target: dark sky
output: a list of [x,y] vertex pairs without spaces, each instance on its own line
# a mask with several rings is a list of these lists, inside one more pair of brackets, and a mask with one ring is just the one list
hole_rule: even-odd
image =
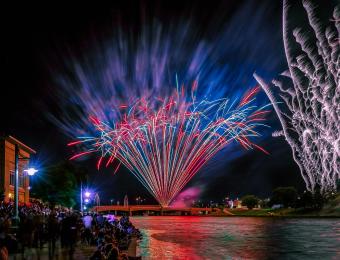
[[[181,3],[142,1],[142,4],[136,4],[137,1],[115,1],[115,4],[105,5],[93,4],[72,5],[52,4],[7,6],[2,13],[2,45],[1,60],[2,64],[1,109],[1,132],[13,135],[39,152],[35,159],[45,166],[69,158],[71,152],[65,147],[70,138],[61,129],[48,119],[48,115],[57,105],[51,96],[54,69],[60,69],[61,62],[57,59],[68,49],[81,53],[86,53],[89,47],[87,40],[94,33],[103,35],[117,24],[113,22],[118,15],[126,18],[122,27],[123,31],[131,28],[138,31],[138,15],[141,9],[145,9],[150,16],[157,14],[164,23],[170,23],[178,18],[188,16],[206,37],[210,37],[209,31],[211,27],[207,26],[213,18],[230,25],[225,37],[231,41],[226,47],[234,48],[226,62],[239,71],[247,82],[253,82],[251,74],[254,70],[258,71],[269,80],[285,69],[286,64],[282,47],[281,26],[281,1],[258,1],[252,4],[246,1],[205,1],[201,3],[197,1]],[[269,131],[259,143],[270,152],[269,156],[257,151],[237,154],[225,152],[219,155],[186,186],[191,187],[199,186],[202,190],[201,198],[217,200],[227,195],[235,197],[250,193],[266,197],[274,187],[292,185],[303,190],[303,182],[298,169],[291,157],[290,147],[282,139],[272,138]],[[132,198],[139,194],[150,197],[142,186],[123,168],[113,177],[109,170],[96,171],[94,160],[78,162],[87,166],[91,175],[91,184],[101,192],[103,198],[111,197],[122,200],[126,192]],[[274,111],[268,120],[274,131],[279,127]],[[245,57],[251,57],[244,63]],[[249,66],[245,70],[242,66]]]

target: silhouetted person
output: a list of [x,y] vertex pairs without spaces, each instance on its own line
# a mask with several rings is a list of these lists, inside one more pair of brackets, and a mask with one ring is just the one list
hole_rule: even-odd
[[59,233],[59,225],[58,220],[56,214],[54,210],[52,210],[52,211],[48,217],[47,222],[47,237],[49,254],[49,258],[51,259],[54,257],[55,251],[56,241],[58,237]]
[[34,229],[33,218],[30,213],[25,216],[26,215],[22,215],[21,220],[19,226],[20,238],[22,245],[22,257],[24,260],[25,256],[25,248],[28,248],[30,252],[31,251],[33,244],[34,233]]
[[74,255],[76,241],[77,235],[77,216],[73,214],[67,216],[62,220],[61,239],[62,243],[62,247],[68,250],[68,254],[70,259],[73,259],[73,253]]

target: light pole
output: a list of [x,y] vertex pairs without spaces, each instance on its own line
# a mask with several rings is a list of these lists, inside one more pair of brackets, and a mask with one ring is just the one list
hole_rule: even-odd
[[81,212],[83,215],[83,190],[82,181],[81,183],[80,198],[80,206]]
[[[15,172],[14,191],[14,207],[15,211],[14,218],[16,222],[19,220],[19,211],[18,204],[19,198],[18,194],[19,182],[19,160],[28,160],[31,158],[27,157],[19,157],[19,145],[17,144],[15,144],[15,169],[14,174]],[[28,176],[32,176],[39,170],[37,170],[33,168],[29,168],[23,171],[30,175]]]
[[98,206],[100,206],[100,198],[98,193],[96,193],[94,199],[97,207],[96,208],[97,214],[98,212]]
[[14,190],[14,204],[15,211],[14,218],[17,223],[19,219],[18,208],[18,187],[19,175],[18,171],[19,161],[19,147],[16,143],[15,145],[15,173]]
[[[89,202],[90,203],[91,198],[92,194],[89,190],[86,189],[84,193],[83,191],[83,187],[81,182],[80,203],[81,201],[81,211],[83,214],[83,210],[87,208],[86,206]],[[84,204],[85,201],[85,206]],[[85,196],[85,200],[84,198]]]

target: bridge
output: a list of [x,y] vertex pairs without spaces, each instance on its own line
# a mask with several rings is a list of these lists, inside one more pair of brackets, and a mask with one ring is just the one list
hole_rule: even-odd
[[[117,212],[125,212],[132,216],[134,212],[144,212],[148,214],[151,212],[156,212],[160,214],[158,215],[163,215],[169,213],[173,213],[178,212],[183,213],[189,215],[200,215],[204,214],[206,215],[214,212],[219,213],[223,212],[218,208],[202,207],[163,207],[160,205],[131,205],[127,206],[113,205],[104,205],[102,206],[95,206],[90,210],[97,212],[115,212],[115,215],[117,215]],[[224,212],[224,213],[229,214],[225,212]]]

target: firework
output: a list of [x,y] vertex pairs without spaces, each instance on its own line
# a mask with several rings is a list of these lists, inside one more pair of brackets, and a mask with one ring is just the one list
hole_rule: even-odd
[[79,153],[74,155],[71,159],[75,159],[81,156],[91,153],[100,153],[97,165],[98,170],[103,165],[112,165],[116,173],[121,163],[134,175],[157,200],[163,206],[168,206],[172,200],[201,168],[218,152],[233,141],[237,142],[246,149],[256,148],[266,153],[265,149],[251,142],[252,138],[260,135],[256,128],[263,124],[264,117],[269,111],[262,107],[258,107],[255,103],[255,95],[258,91],[259,87],[254,88],[244,95],[240,102],[232,101],[225,98],[214,100],[203,99],[199,101],[194,94],[198,84],[194,83],[189,99],[186,95],[183,88],[176,91],[167,98],[140,98],[131,104],[122,104],[116,108],[115,114],[119,115],[119,120],[112,122],[105,122],[94,116],[89,118],[96,130],[97,135],[92,137],[80,137],[77,141],[71,142],[69,146],[80,145],[85,148]]
[[316,15],[315,8],[310,1],[304,1],[303,5],[307,14],[309,23],[307,29],[295,28],[291,29],[290,12],[292,8],[288,5],[288,1],[284,1],[283,14],[283,35],[287,60],[290,70],[282,74],[284,78],[272,81],[272,86],[278,89],[284,105],[279,105],[270,85],[257,75],[255,77],[266,92],[274,107],[282,126],[283,130],[274,132],[273,136],[284,136],[292,149],[294,159],[300,168],[301,174],[306,184],[307,189],[313,192],[318,188],[323,193],[336,191],[336,183],[340,176],[340,105],[340,76],[339,72],[340,50],[339,43],[340,17],[339,6],[334,9],[333,17],[328,26],[323,26]]

